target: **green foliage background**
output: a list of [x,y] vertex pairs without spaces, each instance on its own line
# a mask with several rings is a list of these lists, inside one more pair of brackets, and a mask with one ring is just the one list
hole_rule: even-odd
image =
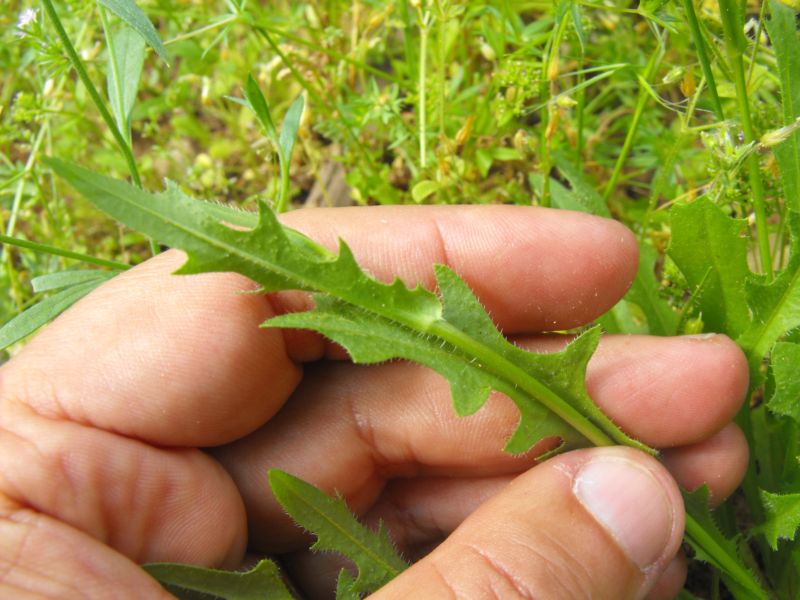
[[[750,358],[752,402],[738,417],[754,455],[743,489],[716,515],[728,554],[739,552],[739,564],[756,569],[771,595],[793,599],[800,590],[800,552],[793,541],[800,518],[798,335],[800,320],[800,136],[800,51],[796,2],[707,2],[648,0],[628,4],[576,0],[534,1],[376,0],[260,3],[157,0],[139,2],[163,42],[166,59],[146,50],[138,90],[131,84],[141,40],[115,16],[114,1],[67,0],[54,5],[94,87],[112,101],[121,136],[135,158],[134,176],[146,189],[160,190],[166,177],[192,195],[253,210],[262,198],[278,208],[341,204],[486,203],[536,204],[584,211],[620,219],[639,236],[642,258],[639,273],[627,298],[599,320],[607,331],[668,335],[718,330],[736,339]],[[149,239],[108,220],[53,176],[43,157],[66,157],[96,172],[124,180],[131,169],[85,85],[78,80],[43,6],[10,0],[0,12],[0,229],[17,246],[3,245],[0,268],[0,322],[6,322],[28,306],[38,306],[27,318],[33,326],[100,282],[107,274],[58,276],[79,254],[100,267],[115,269],[147,259],[152,250]],[[298,130],[294,153],[271,125],[289,112]],[[726,567],[698,550],[699,556],[720,568],[731,593],[747,598]],[[113,65],[129,76],[122,86],[107,85]],[[264,90],[266,108],[252,112],[256,89]],[[62,250],[42,252],[42,244]]]

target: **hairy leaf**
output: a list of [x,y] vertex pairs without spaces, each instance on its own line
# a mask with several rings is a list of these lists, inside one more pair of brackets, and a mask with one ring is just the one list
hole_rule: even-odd
[[[173,185],[158,196],[54,159],[51,166],[99,207],[127,225],[188,253],[188,262],[178,271],[185,274],[213,271],[233,271],[246,275],[270,291],[293,288],[326,294],[315,297],[318,308],[302,315],[289,315],[272,323],[286,326],[313,327],[350,346],[356,360],[372,362],[402,356],[404,345],[394,342],[411,334],[428,347],[452,347],[452,354],[465,357],[458,378],[452,375],[451,361],[442,359],[434,367],[455,383],[460,412],[475,410],[494,382],[515,400],[521,411],[521,422],[509,445],[515,452],[531,447],[543,431],[538,416],[529,408],[540,402],[594,444],[621,443],[650,450],[624,434],[594,406],[584,388],[585,365],[595,346],[597,333],[587,334],[559,353],[538,357],[513,346],[498,332],[468,288],[446,268],[437,271],[446,309],[434,293],[418,287],[410,291],[399,279],[387,285],[370,277],[358,267],[348,246],[341,241],[337,257],[319,250],[313,242],[282,227],[272,212],[262,205],[257,226],[249,231],[234,230],[218,220],[199,202],[191,200]],[[467,394],[459,391],[460,382],[470,379],[483,384]],[[546,435],[563,435],[563,425]],[[447,294],[456,294],[458,302],[448,302]],[[389,345],[381,339],[393,331]]]
[[197,598],[197,592],[226,600],[262,600],[266,598],[273,600],[292,600],[293,596],[286,587],[275,564],[268,560],[262,560],[252,569],[245,572],[237,572],[212,569],[191,565],[168,563],[155,563],[142,566],[146,571],[179,598]]
[[[800,36],[797,29],[795,10],[776,0],[769,0],[771,17],[766,24],[778,64],[778,74],[780,78],[784,126],[790,125],[800,118]],[[774,148],[775,155],[780,171],[786,206],[795,211],[800,211],[800,131],[793,131],[787,139]]]
[[[349,593],[354,594],[371,593],[383,586],[405,569],[407,565],[397,552],[382,525],[374,532],[362,525],[352,514],[342,499],[331,497],[313,486],[285,472],[272,469],[269,473],[270,486],[275,496],[287,513],[299,524],[318,537],[311,550],[339,552],[353,561],[358,569],[358,576],[350,585]],[[340,586],[350,582],[345,574],[344,579],[340,578]]]
[[[582,172],[576,169],[572,163],[565,157],[559,156],[556,161],[556,165],[560,173],[569,183],[574,197],[589,213],[604,217],[611,218],[611,214],[602,196],[586,178]],[[572,5],[577,7],[577,2]]]
[[760,495],[767,514],[767,521],[757,529],[764,534],[773,550],[777,550],[779,539],[793,540],[800,525],[800,493],[776,494],[761,490]]
[[775,383],[775,390],[767,405],[770,411],[776,414],[788,416],[800,425],[800,345],[787,342],[778,342],[774,347],[771,354],[770,363]]
[[786,333],[800,325],[800,239],[797,233],[800,226],[800,215],[791,212],[789,218],[792,235],[792,252],[786,268],[770,283],[759,280],[749,282],[747,289],[748,302],[752,313],[751,326],[736,340],[748,355],[751,368],[751,374],[754,380],[759,379],[759,368],[763,358],[767,356],[775,342]]
[[746,225],[743,220],[732,219],[720,208],[705,197],[688,204],[676,204],[670,212],[672,237],[668,251],[670,256],[680,269],[693,289],[703,284],[698,300],[706,330],[727,334],[735,338],[748,327],[750,321],[745,294],[745,283],[750,273],[747,263],[747,240],[742,236]]
[[704,485],[693,492],[683,492],[687,515],[686,524],[686,538],[694,550],[696,559],[709,563],[719,569],[725,583],[737,600],[767,600],[767,595],[750,570],[743,566],[736,541],[726,538],[719,529],[708,506],[708,487]]
[[168,54],[155,29],[150,21],[144,13],[133,0],[97,0],[98,3],[106,7],[140,35],[158,54],[168,64]]

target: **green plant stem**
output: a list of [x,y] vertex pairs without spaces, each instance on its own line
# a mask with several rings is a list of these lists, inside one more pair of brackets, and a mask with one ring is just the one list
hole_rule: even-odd
[[424,15],[420,15],[419,23],[420,31],[420,51],[418,81],[418,104],[420,168],[424,169],[427,163],[426,150],[426,132],[427,128],[426,119],[426,85],[427,55],[427,45],[429,32],[430,14],[426,12]]
[[94,257],[87,255],[62,249],[45,244],[30,241],[0,234],[0,243],[62,257],[118,270],[128,270],[130,266],[121,262]]
[[663,40],[659,39],[656,48],[647,63],[640,87],[632,119],[621,151],[615,164],[612,174],[602,196],[607,204],[618,183],[624,164],[631,149],[650,94],[645,87],[652,79],[663,52]]
[[685,519],[685,535],[717,561],[720,566],[744,588],[751,594],[753,599],[766,599],[759,585],[753,580],[748,578],[742,577],[742,573],[746,573],[738,563],[732,560],[724,550],[718,546],[715,541],[705,530],[691,514],[687,513]]
[[447,6],[443,0],[437,0],[437,81],[439,90],[438,120],[439,132],[440,137],[444,139],[445,133],[445,120],[446,86],[447,81],[445,68],[446,60],[446,39],[447,17],[449,6]]
[[87,90],[93,102],[97,108],[115,140],[126,161],[129,171],[134,183],[138,187],[142,187],[141,180],[131,148],[118,128],[114,119],[108,110],[101,96],[91,81],[81,60],[64,29],[51,0],[43,0],[43,5],[55,28],[58,36],[63,45],[69,59],[79,78]]
[[477,357],[482,363],[515,384],[524,391],[560,417],[596,446],[609,446],[617,443],[551,390],[521,369],[498,354],[490,350],[461,331],[444,321],[436,321],[428,328],[430,333],[448,342],[468,355]]
[[[719,3],[724,33],[728,62],[733,74],[738,112],[741,119],[745,144],[756,142],[752,124],[743,61],[743,55],[745,43],[735,0],[724,0]],[[761,268],[770,281],[773,277],[773,270],[766,218],[765,195],[760,173],[759,159],[757,153],[750,153],[746,158],[750,186],[752,193]]]
[[715,80],[708,55],[705,41],[701,32],[700,27],[694,6],[693,0],[683,0],[684,7],[695,47],[697,52],[699,61],[711,95],[714,109],[715,115],[719,121],[725,121],[724,113],[720,99],[718,94]]

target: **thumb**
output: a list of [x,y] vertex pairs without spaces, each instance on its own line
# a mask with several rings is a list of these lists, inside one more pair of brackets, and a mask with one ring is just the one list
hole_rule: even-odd
[[680,546],[684,523],[683,501],[676,484],[662,465],[642,452],[626,448],[596,448],[566,453],[539,465],[516,478],[508,487],[474,511],[442,545],[379,591],[374,597],[420,598],[465,597],[576,599],[582,598],[615,599],[644,597],[674,558]]

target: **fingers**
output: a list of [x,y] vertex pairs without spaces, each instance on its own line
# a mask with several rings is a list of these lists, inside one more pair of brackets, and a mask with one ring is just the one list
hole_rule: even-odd
[[[235,439],[259,427],[276,412],[299,381],[300,373],[292,360],[313,357],[322,345],[319,336],[299,336],[257,326],[275,312],[307,307],[307,296],[289,293],[264,297],[240,292],[254,290],[253,284],[238,276],[220,273],[177,278],[170,275],[183,261],[182,255],[171,251],[119,276],[86,297],[40,333],[15,359],[2,368],[3,392],[26,403],[45,416],[68,419],[160,445],[216,445]],[[350,209],[299,211],[285,216],[289,224],[334,247],[337,235],[347,240],[364,268],[385,280],[399,274],[407,281],[433,286],[433,262],[447,263],[463,275],[505,331],[528,331],[574,326],[601,313],[622,295],[635,274],[637,249],[632,234],[616,222],[576,213],[533,208],[492,206]]]
[[[494,393],[484,408],[466,419],[453,414],[448,386],[437,374],[423,368],[402,362],[370,367],[359,367],[343,363],[314,367],[289,403],[271,422],[254,434],[215,453],[231,473],[246,502],[253,544],[267,552],[284,552],[302,545],[301,537],[266,490],[268,468],[282,468],[329,491],[338,490],[360,515],[368,511],[381,496],[387,479],[440,476],[470,478],[516,474],[532,466],[544,447],[540,445],[526,455],[510,456],[501,450],[519,420],[516,408],[506,397]],[[704,477],[721,498],[736,488],[743,472],[744,441],[732,435],[714,438],[738,410],[746,384],[746,367],[736,347],[724,338],[692,338],[605,337],[590,364],[586,380],[594,400],[634,437],[668,446],[690,443],[694,446],[684,454],[674,453],[675,475],[682,484]],[[708,463],[690,458],[720,451],[737,463]],[[541,339],[529,341],[542,349],[551,349],[559,341]],[[627,376],[618,378],[611,366],[619,361]],[[641,387],[648,391],[630,398]]]
[[[68,528],[89,536],[137,562],[171,561],[216,566],[237,566],[244,552],[247,536],[244,508],[240,497],[228,474],[214,461],[197,449],[157,449],[140,442],[74,423],[49,419],[36,414],[28,406],[5,400],[0,409],[0,499],[24,509],[25,522],[36,525],[37,535],[43,534],[37,525],[60,521]],[[0,534],[0,562],[14,556],[14,552],[6,553]]]
[[559,456],[526,472],[471,515],[442,545],[378,592],[375,597],[411,597],[422,588],[431,597],[482,597],[488,589],[496,597],[537,597],[557,599],[593,598],[608,599],[642,598],[655,583],[678,551],[683,531],[683,503],[677,486],[663,467],[651,457],[626,448],[596,448]]
[[20,354],[2,368],[2,396],[17,398],[44,416],[64,418],[156,444],[180,446],[214,445],[235,439],[256,428],[276,412],[300,379],[299,369],[287,358],[280,331],[259,329],[258,325],[273,314],[268,303],[258,295],[242,293],[254,290],[253,282],[233,274],[214,274],[185,277],[171,275],[185,260],[181,253],[167,252],[101,286],[48,326],[26,346]]
[[171,598],[156,581],[151,578],[134,563],[87,535],[56,520],[10,502],[0,496],[0,587],[0,597],[28,600],[47,598],[84,598],[88,600],[104,600],[110,597],[124,599],[146,598],[164,600]]

